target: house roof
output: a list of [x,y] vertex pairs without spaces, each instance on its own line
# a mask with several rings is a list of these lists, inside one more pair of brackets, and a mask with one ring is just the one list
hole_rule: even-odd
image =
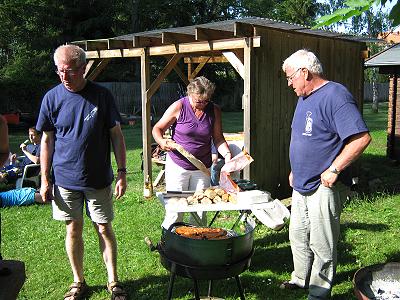
[[390,47],[376,54],[370,58],[365,61],[365,66],[368,67],[373,67],[394,66],[400,66],[400,44],[395,44]]

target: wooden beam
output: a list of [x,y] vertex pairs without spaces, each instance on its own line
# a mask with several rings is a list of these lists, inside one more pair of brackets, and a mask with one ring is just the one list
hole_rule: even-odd
[[[251,138],[251,129],[250,125],[251,115],[251,101],[252,97],[251,92],[252,69],[253,51],[253,38],[247,38],[246,46],[244,49],[244,91],[242,99],[243,103],[244,115],[244,145],[247,151],[251,154],[251,146],[250,142]],[[243,171],[243,178],[250,180],[250,169],[248,165]]]
[[204,56],[200,56],[198,57],[185,57],[184,62],[187,63],[199,63],[203,62],[207,60],[209,64],[210,63],[224,63],[228,62],[227,58],[226,58],[223,56],[214,56],[210,57]]
[[151,104],[147,92],[150,80],[150,58],[148,53],[148,49],[143,49],[141,57],[141,84],[142,106],[142,127],[143,149],[143,172],[144,178],[143,182],[146,182],[147,176],[149,176],[149,181],[152,182],[152,174],[151,151],[151,133],[150,114]]
[[244,53],[243,49],[235,49],[231,51],[236,54],[236,55],[244,65]]
[[87,75],[86,79],[90,80],[94,80],[105,68],[109,63],[112,60],[109,58],[107,59],[103,59],[100,61],[98,63],[92,71]]
[[190,80],[196,77],[198,74],[206,64],[207,64],[208,60],[204,60],[206,61],[201,62],[196,68],[193,72],[193,73],[190,74],[189,80]]
[[87,43],[84,39],[83,41],[77,41],[71,42],[71,44],[76,45],[80,47],[86,51],[88,50],[87,47]]
[[236,55],[234,52],[223,52],[223,54],[230,63],[234,69],[238,72],[240,76],[244,79],[245,75],[244,65]]
[[195,39],[198,41],[206,41],[222,39],[227,39],[232,38],[234,37],[233,32],[220,30],[207,28],[197,27],[195,29]]
[[84,76],[86,78],[95,61],[96,60],[88,60],[86,66]]
[[[243,49],[246,45],[245,38],[234,38],[234,39],[210,41],[206,42],[183,43],[176,46],[172,45],[157,46],[149,48],[149,56],[158,56],[171,55],[177,53],[187,53],[206,52],[210,52],[239,49]],[[86,51],[87,59],[111,58],[124,57],[140,57],[143,50],[142,48],[136,48],[134,49],[120,49],[108,50],[90,51]],[[260,47],[261,37],[252,37],[253,43],[253,47]]]
[[190,80],[192,72],[193,65],[190,61],[187,66],[187,77],[190,82]]
[[190,84],[189,83],[189,82],[188,78],[184,75],[183,71],[179,68],[180,67],[176,65],[175,67],[174,65],[174,69],[177,74],[184,83],[186,85]]
[[162,35],[162,43],[163,45],[168,44],[190,43],[195,41],[195,36],[190,34],[186,34],[173,32],[163,32]]
[[93,50],[104,50],[108,49],[108,40],[88,40],[87,43],[86,47],[88,51]]
[[235,22],[234,25],[234,36],[237,37],[252,37],[254,34],[254,26],[251,24],[240,22]]
[[126,40],[110,39],[109,42],[109,49],[134,48],[133,41],[134,40]]
[[133,39],[133,48],[150,47],[159,46],[163,45],[162,44],[161,38],[152,37],[146,36],[134,36]]
[[175,54],[168,62],[167,64],[150,86],[147,91],[147,97],[150,98],[152,97],[159,87],[161,83],[172,70],[176,65],[179,60],[182,56],[182,54]]

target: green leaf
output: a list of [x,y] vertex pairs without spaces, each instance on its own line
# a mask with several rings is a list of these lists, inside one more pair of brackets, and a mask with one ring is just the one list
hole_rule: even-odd
[[354,16],[357,16],[362,14],[362,12],[358,10],[353,10],[351,11],[345,15],[344,14],[344,19],[346,19],[350,18]]
[[397,4],[395,4],[390,12],[389,17],[389,18],[393,20],[393,26],[395,26],[400,25],[400,3],[398,0]]
[[363,7],[367,5],[371,6],[369,5],[373,4],[371,2],[371,0],[349,0],[344,2],[345,5],[352,8]]

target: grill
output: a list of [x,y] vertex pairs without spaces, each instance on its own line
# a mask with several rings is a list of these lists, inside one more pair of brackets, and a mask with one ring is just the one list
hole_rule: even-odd
[[400,299],[400,263],[396,262],[389,262],[391,263],[378,264],[365,267],[358,270],[355,274],[353,280],[354,288],[354,292],[358,300],[367,300],[371,299],[380,300],[389,300]]
[[174,233],[174,229],[179,226],[194,226],[184,223],[174,223],[168,230],[164,230],[162,234],[161,240],[155,247],[147,237],[146,241],[152,251],[158,251],[160,257],[160,261],[164,268],[170,272],[170,276],[167,299],[172,299],[174,281],[176,276],[187,278],[193,280],[194,290],[196,300],[200,300],[198,285],[198,280],[208,280],[208,297],[211,297],[213,280],[218,280],[230,278],[235,278],[236,283],[241,300],[245,300],[245,298],[239,275],[249,268],[254,250],[253,247],[253,233],[255,225],[254,220],[248,217],[242,219],[245,227],[245,233],[241,235],[231,234],[231,229],[226,239],[210,240],[200,240],[188,238]]

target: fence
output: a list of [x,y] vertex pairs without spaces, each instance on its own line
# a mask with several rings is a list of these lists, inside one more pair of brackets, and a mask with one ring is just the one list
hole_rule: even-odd
[[[97,83],[109,89],[114,97],[118,108],[121,113],[130,114],[141,114],[141,90],[140,83],[134,82],[99,82]],[[180,85],[176,83],[162,83],[158,90],[151,99],[152,106],[157,115],[162,114],[169,105],[174,101],[180,98],[185,92],[184,88]]]
[[[141,92],[140,83],[134,82],[97,82],[101,85],[109,89],[114,97],[118,108],[121,113],[130,114],[140,114],[141,108]],[[152,111],[158,116],[162,115],[163,113],[172,103],[186,94],[186,87],[181,84],[175,83],[162,83],[157,91],[151,99]],[[236,111],[241,109],[241,105],[243,90],[243,85],[241,82],[229,91],[221,91],[217,89],[214,101],[221,106],[223,110],[232,111]]]
[[[388,101],[389,93],[389,83],[377,83],[378,97],[378,101],[380,102],[384,102]],[[364,85],[364,102],[372,102],[373,95],[372,88],[372,83],[365,82]]]

